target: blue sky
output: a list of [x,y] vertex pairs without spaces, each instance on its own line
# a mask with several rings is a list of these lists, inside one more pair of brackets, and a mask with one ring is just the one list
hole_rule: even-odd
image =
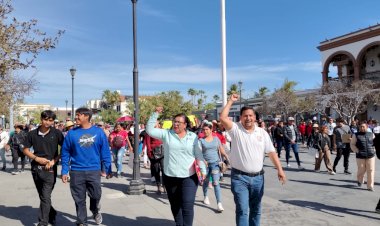
[[[226,0],[227,70],[228,86],[241,80],[243,84],[243,97],[251,96],[262,86],[266,86],[271,90],[280,87],[285,78],[298,82],[297,89],[317,88],[321,82],[320,52],[316,48],[321,41],[361,29],[380,22],[380,15],[378,11],[378,1],[372,0],[361,1],[351,0],[268,0],[264,1],[244,0]],[[38,91],[26,99],[26,103],[45,103],[64,108],[66,98],[71,103],[71,76],[68,70],[73,66],[78,70],[75,79],[75,107],[85,105],[86,100],[100,98],[104,89],[118,90],[127,95],[132,95],[132,71],[133,67],[132,36],[132,4],[130,0],[61,0],[18,0],[13,3],[15,9],[12,15],[20,20],[37,19],[39,28],[52,34],[59,29],[66,30],[56,49],[41,54],[36,61],[37,71],[19,71],[23,75],[28,76],[35,72],[39,82]],[[139,90],[140,95],[149,95],[168,90],[179,90],[188,99],[187,90],[191,88],[205,90],[210,101],[214,94],[221,96],[221,75],[220,0],[137,0],[137,11]]]

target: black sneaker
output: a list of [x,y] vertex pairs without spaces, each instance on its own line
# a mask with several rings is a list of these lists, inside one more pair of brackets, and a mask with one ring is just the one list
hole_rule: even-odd
[[350,175],[352,174],[350,171],[346,170],[345,169],[344,173]]
[[380,206],[378,206],[375,210],[375,212],[379,213],[380,215]]
[[56,212],[54,209],[54,213],[53,213],[49,216],[49,220],[48,223],[54,226],[56,223],[57,210]]
[[358,187],[361,187],[362,185],[362,183],[358,182],[357,183]]
[[6,170],[6,166],[3,166],[2,169],[2,171],[5,171]]

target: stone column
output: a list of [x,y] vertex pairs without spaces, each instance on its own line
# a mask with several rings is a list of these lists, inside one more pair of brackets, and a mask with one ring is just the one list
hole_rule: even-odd
[[324,71],[323,70],[322,75],[323,84],[326,84],[328,81],[328,71]]

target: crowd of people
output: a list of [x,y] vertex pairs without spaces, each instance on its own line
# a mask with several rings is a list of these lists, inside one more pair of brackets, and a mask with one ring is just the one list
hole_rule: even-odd
[[[296,125],[294,117],[288,117],[286,122],[279,120],[269,125],[260,119],[253,108],[246,106],[241,109],[239,122],[233,122],[228,114],[233,103],[238,100],[238,95],[233,94],[222,111],[219,121],[204,118],[194,125],[185,114],[174,115],[171,129],[163,129],[159,117],[164,108],[157,106],[145,126],[140,126],[140,140],[134,141],[132,123],[116,123],[111,126],[102,122],[92,123],[92,111],[86,108],[77,108],[74,122],[69,119],[64,123],[58,121],[54,112],[48,110],[41,112],[41,122],[36,126],[24,126],[16,123],[14,132],[9,133],[0,126],[0,156],[3,163],[2,171],[6,170],[5,151],[11,151],[13,167],[11,173],[15,175],[24,172],[26,162],[31,162],[32,176],[40,198],[39,225],[55,224],[56,212],[51,203],[51,194],[57,179],[57,163],[62,163],[62,183],[69,183],[77,214],[77,225],[87,225],[86,194],[90,197],[90,210],[96,223],[101,225],[102,217],[100,212],[101,188],[100,184],[101,178],[123,177],[123,158],[130,153],[141,155],[143,159],[143,167],[150,168],[152,182],[156,183],[158,195],[167,194],[176,225],[193,225],[195,195],[199,185],[203,186],[204,204],[211,205],[208,192],[211,187],[214,191],[216,200],[216,211],[224,212],[220,184],[223,179],[224,166],[229,164],[231,171],[231,189],[236,207],[236,225],[260,225],[261,201],[264,191],[264,174],[263,163],[265,156],[269,157],[278,173],[278,178],[282,185],[286,182],[286,177],[280,161],[283,146],[285,150],[285,167],[291,168],[292,149],[298,171],[305,170],[299,155],[299,145],[306,147],[315,155],[315,172],[321,172],[321,163],[324,162],[328,174],[335,175],[337,166],[343,155],[344,174],[351,174],[349,167],[349,157],[351,152],[356,152],[357,170],[357,184],[360,188],[366,182],[368,191],[374,191],[374,182],[375,164],[376,150],[380,150],[380,127],[376,121],[366,122],[352,121],[350,126],[341,118],[327,120],[323,118],[319,124],[317,120],[302,121]],[[133,150],[135,141],[139,143],[139,150]],[[380,199],[375,211],[380,212]],[[337,154],[333,162],[332,154]],[[21,169],[18,165],[21,157]],[[113,158],[114,170],[111,163]]]

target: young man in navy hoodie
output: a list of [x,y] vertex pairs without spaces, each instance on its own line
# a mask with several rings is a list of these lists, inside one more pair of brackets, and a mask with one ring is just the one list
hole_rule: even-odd
[[111,176],[111,159],[108,141],[104,131],[100,128],[92,125],[90,121],[93,113],[87,108],[79,108],[76,110],[75,122],[79,126],[69,131],[65,138],[61,151],[62,167],[62,179],[63,183],[67,183],[68,179],[68,173],[70,168],[70,187],[73,198],[75,202],[77,215],[77,225],[87,225],[86,192],[90,198],[90,210],[93,214],[93,218],[97,224],[102,224],[102,217],[99,204],[101,197],[101,165],[104,164],[107,174]]

